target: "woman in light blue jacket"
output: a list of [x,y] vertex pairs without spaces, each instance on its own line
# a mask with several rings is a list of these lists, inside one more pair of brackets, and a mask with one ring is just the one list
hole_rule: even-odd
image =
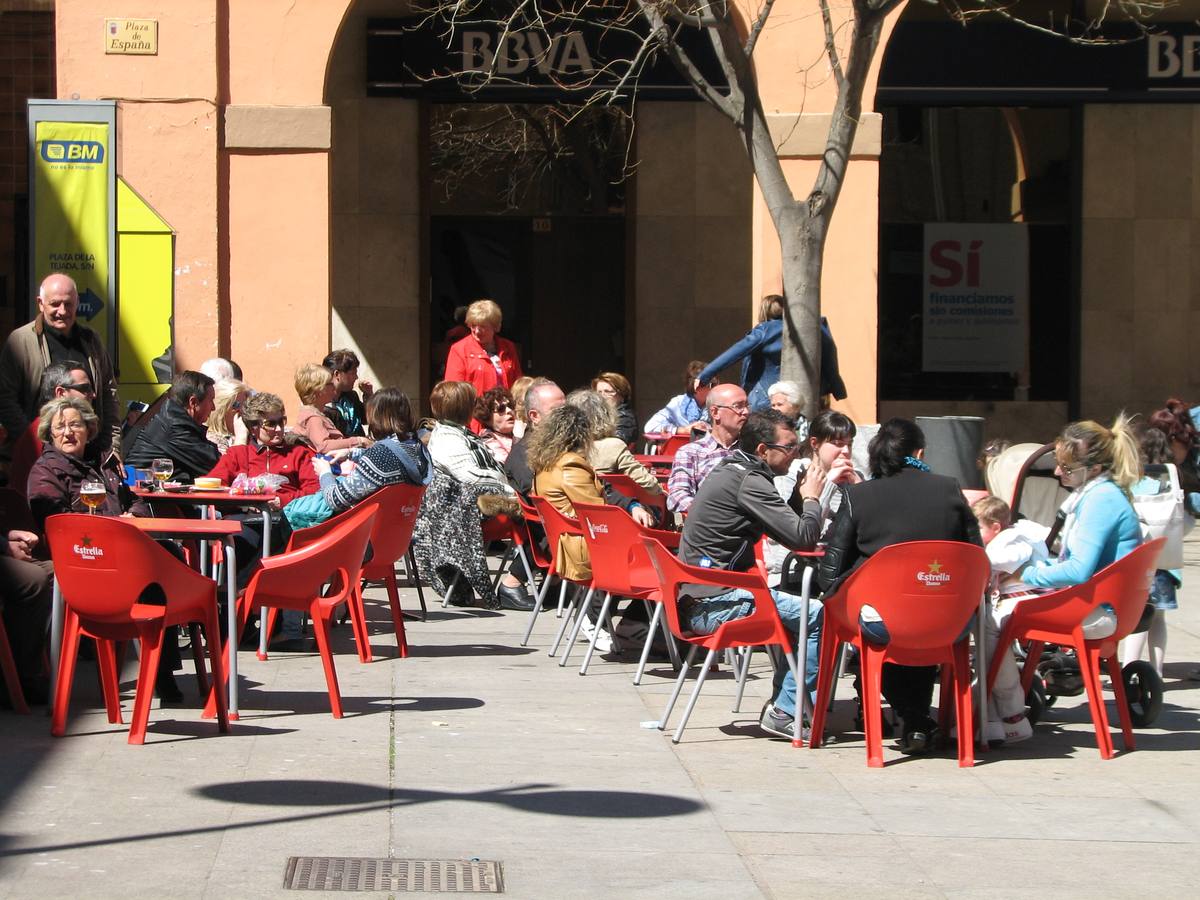
[[[1061,550],[1056,559],[1027,567],[1020,577],[1029,586],[1054,589],[1084,583],[1097,572],[1130,552],[1141,543],[1141,528],[1130,498],[1130,491],[1142,475],[1138,444],[1127,418],[1120,414],[1110,430],[1093,421],[1072,422],[1063,431],[1056,444],[1056,474],[1063,486],[1074,491],[1060,509],[1066,518],[1060,534]],[[1087,622],[1084,630],[1089,638],[1100,638],[1108,635],[1088,632],[1090,624],[1093,632],[1103,630],[1097,622]]]

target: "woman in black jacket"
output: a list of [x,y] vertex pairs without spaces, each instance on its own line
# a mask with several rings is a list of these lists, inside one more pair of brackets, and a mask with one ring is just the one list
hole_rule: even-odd
[[[835,592],[844,579],[874,553],[893,544],[922,540],[964,541],[982,546],[977,522],[954,478],[932,474],[923,460],[925,441],[921,429],[909,420],[894,418],[883,424],[869,446],[869,467],[873,480],[848,486],[828,535],[828,544],[818,572],[818,583],[827,596]],[[882,691],[891,706],[905,720],[901,749],[909,753],[925,753],[932,745],[937,723],[929,716],[936,667],[907,667],[885,663],[882,675]],[[887,629],[870,607],[864,607],[861,623],[868,638],[887,643]]]

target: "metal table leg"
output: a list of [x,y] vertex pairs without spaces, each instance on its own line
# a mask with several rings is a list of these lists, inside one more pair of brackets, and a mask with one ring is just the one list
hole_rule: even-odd
[[[260,642],[257,655],[259,660],[268,660],[268,650],[269,636],[267,631],[268,611],[264,606],[260,611]],[[271,556],[270,517],[270,510],[265,506],[262,510],[263,528],[263,559]]]
[[228,624],[227,653],[227,665],[229,684],[228,716],[231,721],[239,718],[238,695],[238,647],[240,638],[237,613],[237,575],[236,552],[233,536],[227,536],[224,540],[226,557],[227,619]]
[[808,622],[810,605],[811,584],[814,570],[812,566],[805,566],[802,576],[801,602],[800,619],[797,632],[796,663],[795,677],[797,698],[793,740],[793,747],[803,747],[802,730],[802,722],[806,716],[812,721],[812,701],[806,684]]
[[989,746],[987,741],[988,709],[987,679],[988,667],[986,640],[988,605],[988,598],[986,592],[981,597],[977,618],[975,666],[978,694],[978,744],[981,749],[985,749]]
[[56,694],[56,685],[61,653],[64,623],[64,599],[56,576],[53,580],[53,592],[51,613],[49,659],[50,663],[49,683],[50,711],[53,716],[54,710],[54,701]]

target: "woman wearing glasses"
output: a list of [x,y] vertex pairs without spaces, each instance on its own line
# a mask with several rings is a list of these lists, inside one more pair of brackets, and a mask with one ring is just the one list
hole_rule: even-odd
[[515,439],[514,432],[516,421],[515,409],[512,395],[505,387],[494,387],[481,395],[476,402],[473,414],[475,419],[481,426],[479,437],[492,453],[498,463],[502,464],[506,461]]
[[149,510],[124,486],[118,460],[110,453],[102,463],[96,453],[88,453],[88,445],[98,434],[99,419],[88,402],[81,397],[65,395],[48,401],[40,410],[38,435],[44,444],[42,454],[29,472],[27,484],[27,497],[38,531],[43,532],[46,518],[53,514],[87,511],[80,498],[80,488],[86,481],[104,484],[106,497],[96,509],[96,514],[114,516],[126,514],[149,515]]
[[281,508],[296,497],[317,492],[321,487],[312,463],[314,452],[297,437],[286,432],[287,421],[283,401],[275,394],[258,392],[243,403],[241,415],[249,433],[247,444],[231,446],[207,475],[220,479],[223,484],[230,485],[240,472],[252,477],[268,474],[281,476],[286,480],[275,489],[277,508]]

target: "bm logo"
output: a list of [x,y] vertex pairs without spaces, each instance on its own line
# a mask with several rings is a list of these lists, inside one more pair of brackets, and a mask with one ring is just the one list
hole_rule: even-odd
[[82,141],[48,140],[41,143],[41,157],[47,162],[54,163],[73,162],[77,163],[98,164],[104,161],[104,145],[97,141]]

